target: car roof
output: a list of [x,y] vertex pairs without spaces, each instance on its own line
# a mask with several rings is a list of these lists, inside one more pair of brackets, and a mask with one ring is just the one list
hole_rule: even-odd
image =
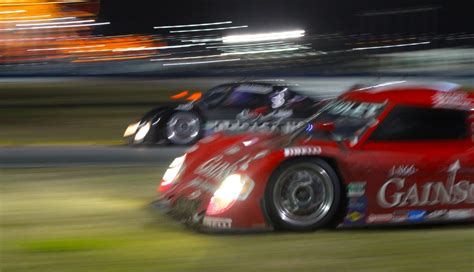
[[273,82],[269,81],[258,81],[254,80],[256,81],[245,81],[235,82],[228,85],[234,85],[235,87],[236,88],[233,90],[242,91],[253,93],[268,94],[272,92],[273,91],[273,87],[288,87],[295,86],[282,81],[277,81]]
[[402,81],[392,81],[370,86],[357,85],[339,97],[343,99],[376,103],[382,103],[389,102],[397,104],[415,105],[431,107],[438,107],[456,109],[474,109],[474,93],[464,89],[458,84],[447,82],[441,82],[421,83]]

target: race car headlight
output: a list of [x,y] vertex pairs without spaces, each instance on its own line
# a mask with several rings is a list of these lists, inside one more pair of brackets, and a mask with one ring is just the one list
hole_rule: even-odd
[[134,140],[137,141],[142,141],[145,137],[149,131],[151,127],[151,124],[152,123],[148,122],[146,124],[137,129],[139,130],[136,132]]
[[183,156],[175,158],[170,165],[166,171],[162,179],[160,186],[162,188],[167,186],[175,182],[177,178],[182,171],[184,163],[186,157],[185,153]]
[[211,199],[207,209],[206,214],[211,215],[218,214],[223,212],[227,210],[238,200],[244,200],[247,198],[254,186],[254,182],[247,177],[242,175],[236,174],[232,174],[224,179],[224,180],[216,191]]
[[139,122],[135,122],[137,123],[133,123],[129,125],[128,126],[123,135],[123,137],[127,137],[133,135],[137,131],[139,124]]

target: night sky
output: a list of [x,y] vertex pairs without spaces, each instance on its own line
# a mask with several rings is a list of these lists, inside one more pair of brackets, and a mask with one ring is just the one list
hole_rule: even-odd
[[[236,25],[250,25],[245,31],[262,31],[304,29],[311,33],[320,34],[339,32],[349,34],[367,32],[374,26],[384,25],[380,31],[389,33],[432,32],[442,33],[465,32],[473,32],[474,26],[474,15],[468,1],[455,0],[447,1],[408,0],[400,1],[372,0],[347,1],[339,0],[194,0],[153,1],[146,0],[102,0],[100,16],[101,20],[111,21],[112,25],[104,30],[106,34],[155,33],[152,26],[165,25],[199,23],[231,20]],[[359,16],[365,12],[380,10],[391,10],[401,8],[413,8],[416,7],[434,7],[434,10],[418,14],[383,16]]]

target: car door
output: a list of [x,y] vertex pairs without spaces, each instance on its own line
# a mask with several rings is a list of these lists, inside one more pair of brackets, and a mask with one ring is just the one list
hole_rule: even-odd
[[359,182],[365,185],[365,194],[368,200],[366,223],[377,223],[424,220],[430,217],[440,216],[441,212],[433,213],[436,211],[472,207],[472,182],[474,178],[473,146],[469,131],[468,116],[466,111],[447,109],[438,109],[426,107],[397,105],[386,116],[365,143],[351,157],[353,161],[354,176],[359,178]]

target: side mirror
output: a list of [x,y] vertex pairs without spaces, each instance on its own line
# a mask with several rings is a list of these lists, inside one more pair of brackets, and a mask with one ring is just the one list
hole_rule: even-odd
[[315,130],[318,130],[326,132],[332,132],[336,129],[335,128],[334,122],[329,122],[323,123],[317,122],[312,124]]

